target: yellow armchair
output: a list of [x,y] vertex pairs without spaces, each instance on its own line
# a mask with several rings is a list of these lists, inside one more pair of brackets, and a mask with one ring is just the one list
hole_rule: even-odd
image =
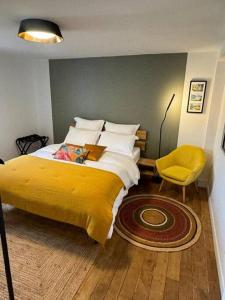
[[199,147],[194,146],[190,145],[184,145],[179,147],[173,151],[169,154],[157,160],[156,161],[156,165],[158,172],[160,176],[163,180],[160,187],[160,191],[161,191],[164,181],[165,180],[173,183],[182,186],[183,192],[183,202],[185,202],[185,197],[186,191],[185,187],[193,182],[195,182],[201,173],[205,165],[206,160],[204,151]]

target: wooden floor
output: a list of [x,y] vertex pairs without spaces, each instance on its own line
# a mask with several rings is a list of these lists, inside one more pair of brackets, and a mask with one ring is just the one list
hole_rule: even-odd
[[[208,300],[221,299],[220,295],[217,271],[213,244],[211,227],[206,190],[202,189],[197,193],[194,187],[187,188],[187,203],[198,215],[202,223],[202,233],[198,242],[192,247],[181,252],[168,253],[160,252],[153,252],[136,247],[130,244],[121,238],[114,232],[112,239],[107,242],[106,249],[101,249],[98,254],[93,265],[87,274],[77,293],[74,295],[74,299],[106,299],[110,300],[115,299],[130,299],[143,300],[147,299],[158,300],[162,299],[173,300],[179,299],[186,300],[197,299]],[[131,189],[130,194],[143,193],[158,193],[158,185],[153,183],[148,178],[143,178],[139,186]],[[182,197],[181,188],[166,184],[161,193],[163,195],[169,196],[181,201]]]

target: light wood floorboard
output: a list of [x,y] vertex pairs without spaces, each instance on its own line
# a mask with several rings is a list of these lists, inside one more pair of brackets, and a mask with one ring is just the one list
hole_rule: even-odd
[[[220,295],[219,284],[214,251],[210,218],[209,214],[207,194],[205,189],[200,188],[198,193],[193,185],[187,188],[186,195],[186,205],[190,206],[198,215],[202,224],[202,233],[198,242],[190,248],[184,251],[171,253],[157,252],[150,251],[133,246],[121,238],[114,232],[112,239],[106,243],[106,247],[99,252],[92,267],[74,297],[74,299],[109,299],[161,300],[159,299],[174,300],[178,299],[183,300],[200,299],[220,300]],[[154,183],[147,177],[142,179],[139,185],[131,189],[130,194],[145,193],[151,193],[158,194],[159,185]],[[182,201],[182,190],[178,187],[165,182],[163,190],[160,194]]]

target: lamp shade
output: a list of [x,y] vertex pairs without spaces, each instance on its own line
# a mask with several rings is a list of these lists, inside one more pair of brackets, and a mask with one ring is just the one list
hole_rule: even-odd
[[37,19],[25,19],[21,21],[19,29],[18,34],[19,37],[25,40],[42,43],[48,44],[52,44],[62,42],[63,38],[58,25],[55,23],[47,20]]

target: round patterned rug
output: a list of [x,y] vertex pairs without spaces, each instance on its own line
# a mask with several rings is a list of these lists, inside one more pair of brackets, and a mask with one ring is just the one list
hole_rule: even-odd
[[140,247],[156,251],[165,251],[170,252],[183,250],[193,245],[199,239],[201,232],[201,224],[198,217],[191,208],[173,199],[166,197],[157,195],[143,194],[127,197],[120,207],[117,217],[115,226],[116,230],[119,235],[133,244]]

